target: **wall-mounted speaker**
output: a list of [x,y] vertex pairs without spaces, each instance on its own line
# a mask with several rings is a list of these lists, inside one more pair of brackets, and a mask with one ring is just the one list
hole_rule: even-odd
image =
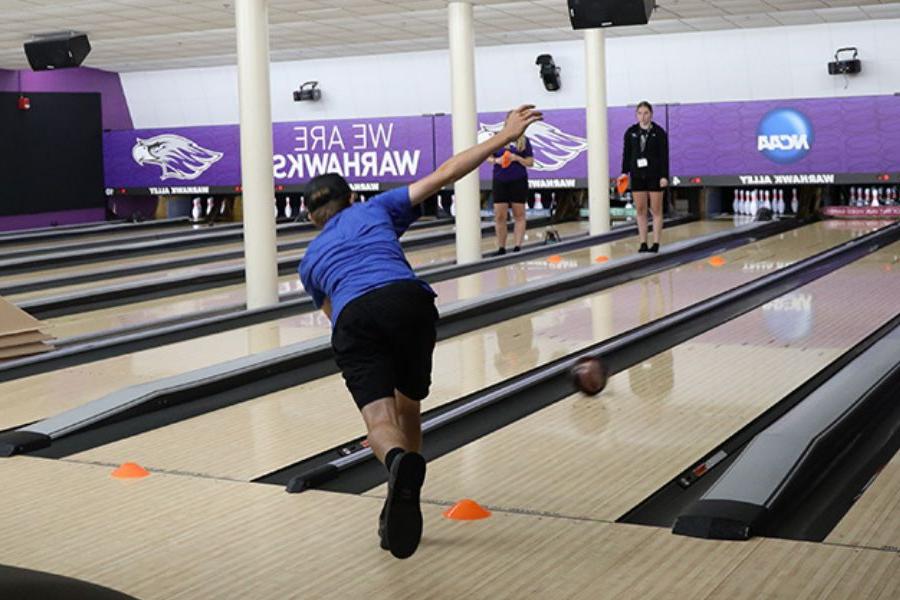
[[25,53],[33,71],[79,67],[92,49],[86,34],[70,33],[55,34],[39,37],[24,44]]
[[573,29],[585,29],[647,24],[655,4],[655,0],[568,0],[569,14]]

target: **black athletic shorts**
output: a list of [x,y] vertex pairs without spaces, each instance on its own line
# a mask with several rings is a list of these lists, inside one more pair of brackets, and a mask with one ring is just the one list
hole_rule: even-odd
[[630,185],[633,192],[645,191],[648,192],[661,192],[660,180],[663,176],[652,173],[642,173],[639,171],[631,173]]
[[523,204],[527,202],[529,191],[528,178],[522,178],[510,181],[493,180],[493,201],[495,204],[500,203],[516,203]]
[[436,325],[438,314],[432,294],[415,281],[399,281],[374,290],[350,302],[341,312],[332,333],[332,344],[336,359],[347,386],[359,408],[379,399],[394,396],[395,390],[416,401],[424,400],[428,395],[431,382],[432,356],[436,340]]

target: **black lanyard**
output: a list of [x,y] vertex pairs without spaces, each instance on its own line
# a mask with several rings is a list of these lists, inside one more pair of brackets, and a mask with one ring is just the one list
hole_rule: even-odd
[[643,154],[645,151],[648,139],[649,139],[650,132],[652,129],[652,123],[649,129],[645,130],[639,126],[640,132],[640,152]]

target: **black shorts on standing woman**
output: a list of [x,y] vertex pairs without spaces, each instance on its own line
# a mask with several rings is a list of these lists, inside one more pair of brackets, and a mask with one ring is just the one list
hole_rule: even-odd
[[631,188],[633,192],[661,192],[660,179],[669,179],[669,159],[668,138],[664,129],[653,121],[648,129],[642,129],[639,123],[634,125],[625,132],[622,169],[622,173],[629,173],[631,180]]

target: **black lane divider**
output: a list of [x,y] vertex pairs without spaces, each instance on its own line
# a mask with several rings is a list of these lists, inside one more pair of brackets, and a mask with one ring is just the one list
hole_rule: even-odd
[[[781,295],[822,277],[864,256],[900,239],[900,223],[836,247],[632,330],[429,412],[423,415],[424,453],[427,459],[432,460],[574,394],[576,390],[569,374],[572,367],[583,356],[601,355],[611,374],[619,373],[664,351],[750,311]],[[363,442],[363,437],[255,480],[260,483],[283,484],[288,492],[296,493],[314,488],[351,493],[361,493],[385,482],[386,471]]]
[[900,382],[900,318],[898,315],[841,356],[813,378],[802,396],[791,394],[785,399],[789,404],[770,411],[753,423],[755,433],[742,447],[730,449],[732,453],[740,452],[726,470],[720,468],[716,481],[697,499],[689,503],[680,501],[673,527],[673,533],[711,539],[744,540],[760,535],[821,542],[845,514],[864,485],[893,455],[900,444],[900,405],[897,401]]
[[763,413],[748,423],[721,444],[710,450],[671,480],[619,518],[617,522],[666,527],[672,527],[679,516],[704,495],[722,476],[750,441],[802,402],[865,352],[888,332],[900,325],[900,316],[898,316],[816,373]]
[[139,243],[169,240],[177,240],[187,237],[192,237],[196,239],[217,234],[233,233],[243,226],[239,223],[193,229],[183,226],[174,231],[164,231],[153,233],[146,233],[134,232],[130,237],[120,236],[113,239],[93,241],[87,241],[62,247],[44,246],[33,248],[28,248],[4,254],[3,261],[23,260],[51,254],[70,252],[89,252],[95,249],[99,251],[104,248],[114,247]]
[[[105,331],[67,340],[60,340],[57,350],[0,364],[0,382],[76,365],[238,328],[276,319],[285,318],[316,310],[310,298],[304,295],[296,299],[283,301],[276,306],[250,310],[235,306],[155,323],[145,326],[137,326]],[[618,228],[600,236],[577,235],[574,239],[556,244],[524,249],[519,253],[485,259],[471,264],[458,266],[453,263],[419,270],[417,274],[429,283],[433,283],[499,267],[546,254],[570,251],[596,244],[605,243],[633,235],[636,231],[636,226]],[[692,216],[671,220],[670,226],[693,221]]]
[[[32,257],[6,258],[0,261],[0,275],[8,275],[48,268],[55,268],[139,256],[148,256],[172,251],[178,249],[188,249],[224,243],[240,242],[243,238],[243,229],[232,231],[214,230],[204,235],[194,235],[190,232],[181,231],[175,238],[153,239],[146,241],[127,241],[117,240],[117,244],[95,248],[86,248],[79,250],[70,250],[66,248],[57,248],[52,252]],[[304,224],[290,224],[279,227],[278,234],[301,232],[308,227]]]
[[[244,264],[234,266],[209,269],[204,273],[162,279],[155,281],[139,281],[19,302],[17,306],[37,318],[50,318],[159,298],[178,293],[188,293],[241,282],[245,275]],[[147,267],[156,270],[202,264],[214,261],[243,258],[244,250],[240,249],[228,253],[208,254],[200,256],[153,263]],[[425,248],[445,243],[456,235],[451,232],[424,235],[402,241],[404,248]],[[300,255],[281,258],[278,263],[278,271],[280,275],[288,274],[297,268]],[[311,238],[278,245],[279,252],[304,249],[312,242]],[[489,235],[488,226],[483,226],[482,236]]]
[[[280,390],[296,386],[337,372],[327,336],[297,345],[239,359],[152,383],[133,386],[29,426],[25,431],[13,431],[0,435],[0,447],[9,454],[36,451],[36,455],[59,458]],[[588,267],[577,277],[570,277],[574,298],[582,292],[577,280],[589,280],[594,286],[607,279],[611,285],[659,271],[661,264],[677,264],[704,256],[722,247],[724,237],[732,245],[738,245],[738,240],[756,240],[762,232],[773,234],[791,227],[791,223],[771,223],[710,236],[695,244],[682,243],[681,248],[656,255],[641,255],[621,261],[631,265],[631,276],[605,278],[603,271],[621,271],[620,266]],[[485,303],[481,301],[468,302],[443,310],[437,338],[444,339],[460,332],[480,328],[509,318],[510,312],[522,298],[540,298],[540,287],[548,285],[539,281],[504,294],[504,302],[492,301],[493,311],[479,310]]]
[[81,224],[16,231],[0,233],[0,246],[13,245],[35,241],[76,237],[125,231],[145,230],[175,226],[190,223],[189,219],[182,217],[169,219],[144,221],[139,223],[131,223],[123,221],[112,221],[100,223]]
[[[10,284],[4,287],[0,286],[0,295],[10,295],[90,282],[139,274],[144,274],[161,271],[169,271],[173,269],[220,261],[240,259],[244,256],[243,249],[228,252],[212,253],[174,259],[165,259],[157,261],[149,261],[131,266],[116,266],[52,278],[43,278]],[[453,222],[445,219],[438,221],[428,221],[418,222],[410,228],[419,231],[451,224]],[[279,228],[279,236],[286,233],[294,234],[313,229],[311,225],[301,223],[299,228],[293,224]],[[301,241],[279,245],[279,252],[295,249],[304,248],[309,242]],[[284,258],[279,263],[279,267],[286,263]],[[193,235],[180,232],[177,236]],[[241,227],[241,223],[236,225],[228,227],[234,228]],[[213,229],[207,229],[208,232],[217,232]],[[182,281],[178,277],[171,281]],[[122,244],[121,240],[115,242],[115,244]],[[243,272],[242,268],[232,268]]]

